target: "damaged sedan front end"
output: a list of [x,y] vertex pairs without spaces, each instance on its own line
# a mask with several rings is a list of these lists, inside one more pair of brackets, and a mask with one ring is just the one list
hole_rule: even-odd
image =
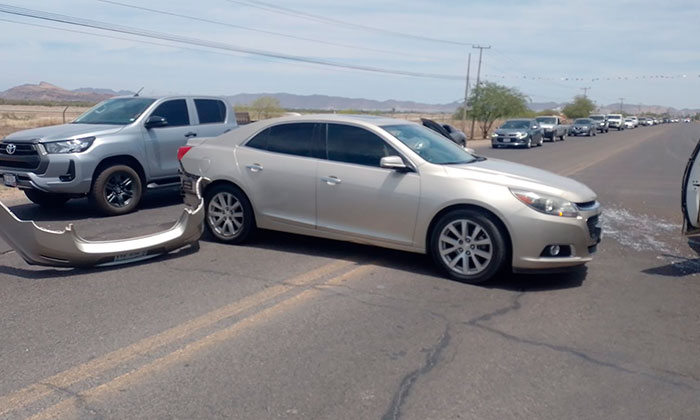
[[153,234],[132,238],[107,241],[91,241],[81,238],[71,223],[62,231],[51,230],[38,226],[34,221],[22,221],[4,204],[0,202],[0,237],[22,257],[28,264],[58,267],[101,267],[136,262],[159,256],[197,243],[203,231],[204,211],[204,203],[200,193],[200,181],[198,180],[195,190],[199,200],[195,205],[186,206],[178,220],[169,229]]

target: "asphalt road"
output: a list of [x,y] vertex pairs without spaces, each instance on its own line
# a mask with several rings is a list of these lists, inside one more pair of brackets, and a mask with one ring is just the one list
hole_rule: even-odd
[[[558,419],[700,419],[700,260],[690,243],[680,235],[680,182],[686,161],[700,135],[700,124],[674,124],[609,133],[591,138],[574,138],[530,150],[491,150],[486,141],[469,144],[483,155],[530,164],[578,179],[595,190],[604,206],[605,237],[594,260],[584,269],[562,275],[505,275],[482,287],[453,282],[438,275],[427,257],[377,248],[261,231],[252,244],[236,248],[203,239],[201,247],[145,263],[101,270],[61,270],[30,267],[0,242],[0,418],[161,419]],[[47,213],[19,199],[9,200],[21,218],[38,220],[41,225],[59,227],[71,220],[87,238],[114,238],[155,231],[174,220],[180,212],[178,193],[167,191],[150,196],[142,210],[129,216],[106,219],[97,217],[82,200],[69,203],[62,212]]]

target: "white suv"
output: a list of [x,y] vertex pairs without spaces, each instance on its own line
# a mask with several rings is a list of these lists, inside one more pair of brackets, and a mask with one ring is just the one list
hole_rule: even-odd
[[624,119],[622,115],[620,114],[608,114],[607,117],[608,118],[609,128],[615,128],[619,131],[624,129]]

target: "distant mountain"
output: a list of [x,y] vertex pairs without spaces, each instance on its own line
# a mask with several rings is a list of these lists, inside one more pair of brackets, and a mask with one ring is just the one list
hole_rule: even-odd
[[[323,110],[327,111],[340,110],[374,111],[387,112],[452,113],[460,106],[462,102],[455,102],[444,104],[433,104],[410,101],[388,100],[382,101],[359,98],[351,98],[321,95],[300,95],[284,93],[260,93],[250,94],[244,93],[226,97],[234,105],[248,105],[257,99],[264,96],[273,97],[279,100],[281,106],[286,109],[305,110]],[[95,103],[114,96],[130,95],[134,92],[124,90],[116,91],[110,89],[85,87],[73,90],[68,90],[46,82],[41,82],[37,84],[27,84],[11,88],[0,93],[0,98],[4,99],[40,102],[80,102]],[[698,113],[700,109],[679,109],[656,105],[646,105],[624,104],[623,111],[629,114],[644,114],[648,113],[659,114],[667,113],[674,116],[691,115]],[[560,111],[567,104],[554,102],[528,103],[529,108],[537,112],[549,109]],[[596,112],[611,113],[619,112],[620,108],[619,104],[611,104],[600,107]]]
[[42,102],[80,102],[95,103],[111,97],[119,95],[129,94],[132,92],[124,91],[116,92],[109,89],[102,89],[82,88],[74,90],[68,90],[46,82],[41,82],[38,84],[27,84],[14,87],[0,93],[0,98],[12,100],[20,100]]
[[299,95],[283,93],[259,93],[257,94],[239,94],[227,97],[232,104],[248,105],[260,97],[273,97],[279,100],[281,106],[286,109],[309,110],[344,110],[400,112],[453,113],[460,104],[456,102],[447,104],[428,104],[419,102],[390,100],[381,101],[359,98],[350,98],[320,95]]
[[82,87],[84,88],[73,89],[72,92],[89,93],[97,94],[101,95],[118,96],[122,96],[133,95],[134,92],[126,90],[115,91],[111,89]]

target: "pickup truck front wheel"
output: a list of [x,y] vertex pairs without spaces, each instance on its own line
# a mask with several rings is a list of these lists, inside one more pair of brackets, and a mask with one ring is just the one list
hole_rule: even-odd
[[115,165],[103,169],[95,179],[90,196],[91,200],[100,212],[108,216],[125,214],[134,210],[138,205],[142,196],[142,185],[141,180],[137,172],[131,167],[124,165]]
[[59,207],[65,204],[70,198],[69,196],[61,194],[53,193],[49,193],[37,190],[23,190],[27,198],[34,203],[47,208],[54,208]]

